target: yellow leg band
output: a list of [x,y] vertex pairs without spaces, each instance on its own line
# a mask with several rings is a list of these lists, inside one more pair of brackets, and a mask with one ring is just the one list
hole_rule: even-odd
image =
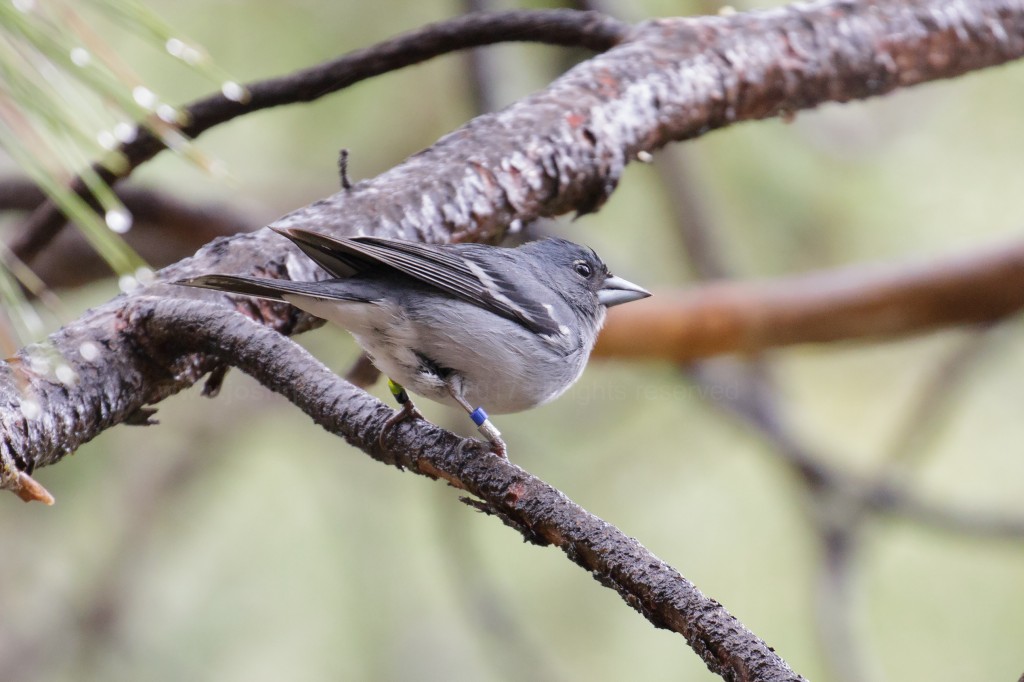
[[390,391],[399,403],[403,405],[410,401],[408,394],[402,385],[395,382],[389,378],[388,381],[388,387]]

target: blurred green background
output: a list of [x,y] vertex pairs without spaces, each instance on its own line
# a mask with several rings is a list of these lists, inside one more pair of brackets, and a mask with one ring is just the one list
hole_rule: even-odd
[[[59,500],[53,509],[1,498],[0,529],[7,547],[0,568],[0,678],[15,680],[716,680],[679,636],[656,629],[554,549],[526,545],[515,532],[461,504],[454,489],[382,466],[323,432],[289,404],[235,371],[212,403],[193,390],[161,404],[156,428],[116,427],[37,477]],[[891,516],[872,516],[860,527],[847,611],[820,618],[823,549],[816,527],[823,511],[764,440],[715,408],[679,368],[664,364],[597,362],[562,400],[526,414],[499,418],[513,460],[640,541],[723,604],[810,680],[841,680],[844,666],[822,651],[824,622],[846,622],[865,680],[1010,680],[1024,672],[1024,540],[985,539]],[[1016,64],[859,103],[726,129],[681,146],[692,184],[731,264],[741,277],[772,276],[862,262],[926,259],[1021,237],[1024,65]],[[337,190],[337,149],[350,148],[352,178],[372,177],[473,117],[463,56],[452,56],[378,78],[315,103],[258,113],[219,127],[201,138],[201,149],[227,163],[231,181],[214,180],[168,153],[140,169],[133,180],[185,198],[229,204],[260,225]],[[875,472],[936,367],[975,332],[956,330],[890,343],[800,347],[770,354],[786,411],[799,437],[827,462],[853,474]],[[951,401],[911,478],[913,491],[948,508],[1024,517],[1023,327],[1013,319],[993,329],[950,394]],[[242,82],[286,73],[462,11],[457,2],[165,1],[147,3]],[[593,245],[615,271],[654,290],[686,285],[693,278],[656,167],[633,164],[606,208],[577,222],[560,221],[558,233]],[[167,101],[184,103],[213,90],[208,81],[168,62],[140,39],[113,31],[108,40]],[[498,95],[507,103],[547,84],[565,52],[540,46],[497,47]],[[358,352],[344,331],[322,329],[299,340],[340,372]],[[708,11],[707,3],[634,0],[621,13],[630,20]],[[111,281],[62,294],[72,311],[100,303],[117,292]],[[426,404],[430,419],[467,433],[462,416]]]

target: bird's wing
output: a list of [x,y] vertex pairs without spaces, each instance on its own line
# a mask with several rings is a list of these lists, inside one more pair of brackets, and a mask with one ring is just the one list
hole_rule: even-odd
[[500,272],[487,266],[464,249],[374,237],[336,239],[298,229],[277,229],[279,233],[288,238],[317,263],[336,276],[347,277],[374,265],[382,265],[518,323],[537,334],[552,335],[565,333],[565,328],[553,316],[554,301],[540,301],[524,294],[522,286]]
[[271,227],[270,229],[287,238],[302,250],[308,257],[337,278],[351,277],[376,264],[375,260],[364,257],[348,248],[345,240],[336,239],[316,233],[294,228],[279,228]]

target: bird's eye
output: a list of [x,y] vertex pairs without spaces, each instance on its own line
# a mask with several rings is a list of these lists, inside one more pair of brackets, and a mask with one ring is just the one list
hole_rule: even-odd
[[583,261],[576,261],[573,266],[576,273],[585,278],[589,278],[593,273],[593,271],[590,265]]

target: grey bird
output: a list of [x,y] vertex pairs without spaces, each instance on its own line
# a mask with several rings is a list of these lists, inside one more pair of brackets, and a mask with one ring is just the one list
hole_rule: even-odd
[[383,429],[412,416],[420,417],[404,388],[426,398],[465,409],[498,455],[505,456],[505,445],[485,410],[498,414],[522,411],[549,402],[563,393],[581,376],[609,307],[650,296],[645,289],[612,274],[592,249],[563,239],[549,238],[510,248],[471,244],[430,244],[368,236],[337,239],[304,230],[271,228],[290,240],[334,278],[321,281],[306,282],[227,275],[206,275],[174,283],[284,301],[348,330],[382,373],[388,377],[390,389],[402,407]]

